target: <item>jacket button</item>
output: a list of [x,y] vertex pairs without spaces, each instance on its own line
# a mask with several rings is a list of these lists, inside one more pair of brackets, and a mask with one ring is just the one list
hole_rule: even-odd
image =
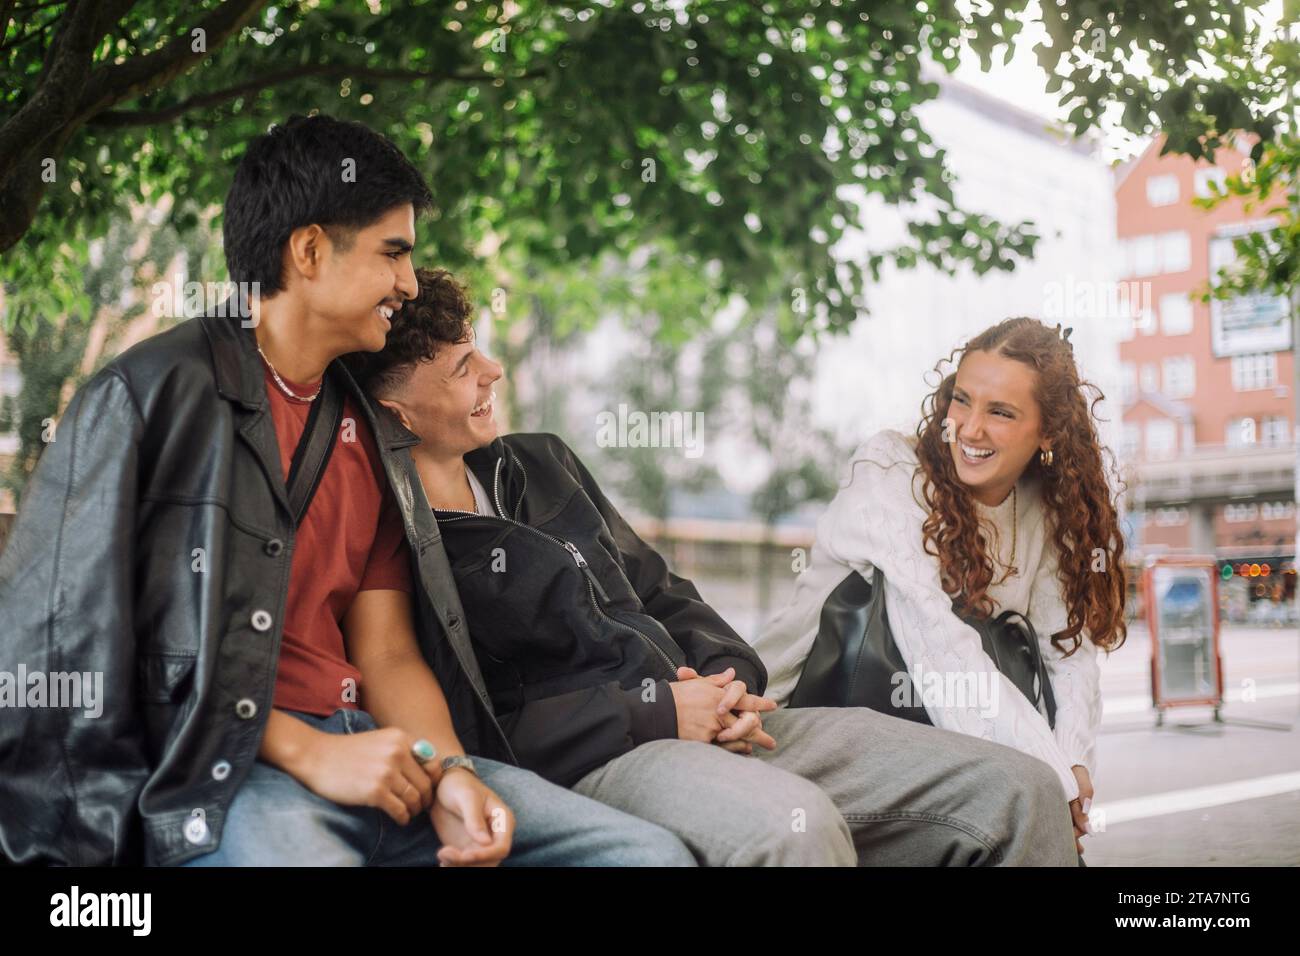
[[211,772],[213,778],[218,781],[224,781],[229,775],[232,768],[230,763],[225,760],[220,760],[213,765]]
[[284,551],[284,544],[282,540],[277,538],[273,538],[264,544],[264,550],[267,555],[274,557],[278,556]]
[[257,711],[257,705],[251,698],[243,698],[237,702],[235,710],[238,716],[242,719],[250,719],[256,715]]
[[260,632],[264,632],[270,629],[272,625],[272,617],[267,611],[260,609],[252,614],[251,621],[253,628]]
[[206,823],[204,812],[201,808],[196,808],[183,827],[183,835],[190,844],[201,844],[207,842],[209,835],[209,829]]

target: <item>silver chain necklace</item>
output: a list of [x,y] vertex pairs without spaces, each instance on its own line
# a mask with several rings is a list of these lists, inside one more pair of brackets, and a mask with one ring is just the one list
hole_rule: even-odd
[[315,393],[309,396],[302,396],[295,393],[287,386],[263,351],[259,344],[258,349],[259,353],[270,371],[276,384],[285,395],[296,400],[307,402],[314,401],[320,394],[323,384],[323,378]]

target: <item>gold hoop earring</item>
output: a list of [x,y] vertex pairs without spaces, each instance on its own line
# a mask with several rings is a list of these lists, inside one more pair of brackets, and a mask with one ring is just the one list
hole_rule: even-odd
[[1040,451],[1039,459],[1041,464],[1045,467],[1051,467],[1054,457],[1053,450],[1049,448]]

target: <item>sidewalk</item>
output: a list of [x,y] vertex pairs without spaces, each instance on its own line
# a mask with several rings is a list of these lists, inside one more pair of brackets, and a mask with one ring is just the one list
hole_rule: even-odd
[[1102,662],[1103,723],[1099,739],[1094,822],[1105,830],[1083,840],[1088,865],[1225,866],[1300,865],[1300,637],[1295,630],[1226,626],[1221,636],[1226,698],[1222,724],[1215,724],[1208,706],[1168,710],[1163,728],[1156,728],[1150,701],[1149,638],[1144,628],[1133,629],[1125,646]]

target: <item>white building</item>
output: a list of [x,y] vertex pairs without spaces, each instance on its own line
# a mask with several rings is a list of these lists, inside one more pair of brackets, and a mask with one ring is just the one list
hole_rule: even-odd
[[[1033,259],[1019,262],[1013,272],[991,271],[977,277],[968,267],[951,277],[926,264],[909,270],[888,269],[867,291],[869,314],[859,318],[845,338],[828,340],[821,350],[815,402],[817,419],[853,445],[883,427],[914,431],[935,364],[975,334],[1005,318],[1024,315],[1073,327],[1071,339],[1083,379],[1095,382],[1112,400],[1097,409],[1114,423],[1103,427],[1102,440],[1116,447],[1119,415],[1116,285],[1118,259],[1112,174],[1087,143],[1068,140],[1048,129],[1048,121],[944,76],[941,95],[918,109],[924,128],[945,152],[954,175],[956,204],[966,212],[986,213],[1005,223],[1031,220],[1040,236]],[[866,250],[890,246],[901,233],[901,215],[874,197],[862,232],[846,237],[837,253],[847,258],[865,255]]]

